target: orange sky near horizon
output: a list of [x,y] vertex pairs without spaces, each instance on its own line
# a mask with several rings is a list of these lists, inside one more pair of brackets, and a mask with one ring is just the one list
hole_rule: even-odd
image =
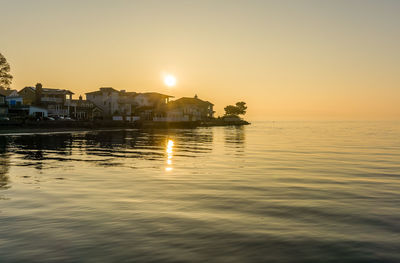
[[[234,0],[200,1],[167,0],[163,1],[100,1],[0,0],[0,5],[6,12],[2,13],[2,25],[0,39],[0,51],[9,61],[14,78],[12,88],[19,89],[41,82],[44,86],[72,90],[78,96],[104,86],[138,92],[153,91],[164,93],[177,97],[198,95],[202,99],[213,102],[218,115],[222,115],[224,106],[240,101],[246,101],[249,108],[247,118],[253,120],[301,119],[306,120],[381,120],[400,119],[400,53],[397,49],[400,45],[400,1],[257,1],[238,1]],[[162,78],[164,72],[172,74],[178,79],[177,87],[169,88],[164,85]]]

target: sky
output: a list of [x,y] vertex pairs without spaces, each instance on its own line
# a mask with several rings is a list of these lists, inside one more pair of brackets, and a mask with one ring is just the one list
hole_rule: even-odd
[[[222,115],[224,106],[243,100],[248,104],[247,120],[400,120],[400,1],[382,0],[378,1],[360,0],[311,1],[205,0],[191,1],[161,0],[131,1],[113,0],[0,0],[1,25],[0,30],[0,51],[9,61],[14,78],[12,88],[17,90],[40,83],[47,87],[73,90],[75,97],[105,86],[121,90],[141,92],[154,91],[179,97],[191,97],[197,94],[200,99],[211,101],[215,104],[216,115]],[[177,85],[173,88],[163,85],[162,76],[166,73],[173,74],[177,79]]]

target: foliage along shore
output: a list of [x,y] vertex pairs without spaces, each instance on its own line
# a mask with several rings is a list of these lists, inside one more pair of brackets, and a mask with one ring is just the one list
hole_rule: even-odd
[[90,130],[115,129],[165,129],[172,128],[191,129],[199,127],[230,126],[236,126],[249,125],[250,123],[241,119],[229,121],[225,121],[221,119],[213,119],[215,120],[204,121],[182,122],[160,122],[148,121],[142,122],[106,121],[102,120],[96,121],[27,121],[23,122],[11,121],[0,121],[0,134],[17,133],[28,133],[51,132],[62,132]]

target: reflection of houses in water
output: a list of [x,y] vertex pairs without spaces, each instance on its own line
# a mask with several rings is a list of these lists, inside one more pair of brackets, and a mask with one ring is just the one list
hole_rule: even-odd
[[245,146],[245,138],[246,140],[245,133],[245,129],[247,129],[243,126],[226,126],[225,128],[224,126],[225,143],[226,147],[230,149],[234,149],[236,153],[243,152],[244,152]]
[[118,130],[114,131],[104,131],[89,133],[85,134],[83,139],[85,142],[85,151],[87,155],[94,156],[110,157],[133,158],[149,159],[149,160],[162,157],[163,153],[156,150],[161,150],[163,146],[163,140],[160,136],[155,136],[135,130]]
[[13,151],[17,154],[23,156],[23,160],[25,160],[22,165],[31,165],[38,169],[43,169],[44,164],[44,160],[48,160],[61,161],[65,160],[65,156],[70,156],[72,153],[72,145],[73,139],[71,134],[66,133],[64,134],[49,134],[51,135],[40,134],[25,136],[20,136],[13,138],[12,144],[17,148]]
[[13,143],[20,151],[27,150],[53,150],[60,154],[67,155],[71,154],[71,146],[73,139],[72,135],[68,133],[64,133],[60,134],[38,134],[26,136],[19,136],[14,138]]
[[4,153],[0,153],[0,190],[2,189],[9,188],[9,178],[8,173],[10,165],[9,157],[8,154]]
[[[127,137],[131,137],[129,135],[130,132],[125,130],[119,130],[115,131],[102,131],[91,133],[86,133],[82,139],[85,141],[86,146],[95,146],[99,148],[105,149],[122,148],[120,147],[126,148],[124,147],[134,146],[134,141],[126,140]],[[90,148],[86,149],[90,151]]]
[[175,154],[183,154],[189,157],[188,153],[208,153],[212,151],[213,145],[212,146],[213,140],[213,136],[214,136],[212,128],[205,128],[201,129],[195,129],[183,130],[179,131],[176,135],[177,148],[180,151]]
[[7,138],[5,137],[0,137],[0,190],[3,189],[9,188],[9,178],[8,174],[10,166],[10,162],[8,153],[7,152]]
[[213,129],[211,128],[204,128],[202,129],[193,129],[183,130],[177,133],[178,136],[179,134],[180,140],[180,141],[185,142],[189,142],[203,144],[210,145],[213,141]]
[[245,141],[245,127],[243,126],[226,126],[225,128],[224,126],[225,142],[228,144],[243,144]]
[[[188,152],[208,152],[212,150],[212,146],[213,136],[212,129],[204,129],[204,131],[196,130],[178,130],[158,129],[156,130],[149,130],[145,131],[133,130],[105,131],[90,133],[85,134],[83,139],[86,145],[86,154],[92,156],[131,158],[136,158],[150,160],[159,160],[164,158],[167,144],[170,150],[179,143],[179,153],[188,156]],[[167,140],[171,137],[175,138],[173,143]],[[175,154],[177,154],[174,149]]]
[[[213,129],[207,128],[202,129],[169,129],[146,130],[120,130],[73,133],[40,134],[8,137],[9,142],[3,142],[3,155],[0,155],[0,164],[0,168],[4,170],[3,174],[6,174],[9,166],[5,147],[7,144],[12,146],[8,150],[13,152],[18,161],[15,165],[22,166],[29,166],[38,169],[46,169],[50,167],[69,167],[64,161],[87,162],[92,162],[98,165],[109,165],[125,163],[122,159],[136,158],[148,160],[162,160],[165,158],[166,144],[166,139],[169,146],[169,158],[168,165],[172,164],[172,146],[174,153],[174,157],[179,155],[187,157],[197,156],[192,153],[207,153],[212,151],[213,133]],[[168,142],[168,138],[174,138],[174,142]],[[4,175],[1,180],[5,181]]]

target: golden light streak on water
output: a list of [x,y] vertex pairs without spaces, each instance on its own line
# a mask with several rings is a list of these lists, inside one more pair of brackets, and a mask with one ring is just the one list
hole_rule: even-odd
[[167,145],[166,151],[167,155],[167,164],[168,166],[164,169],[167,171],[172,171],[173,169],[172,165],[173,149],[174,144],[173,140],[169,139]]

